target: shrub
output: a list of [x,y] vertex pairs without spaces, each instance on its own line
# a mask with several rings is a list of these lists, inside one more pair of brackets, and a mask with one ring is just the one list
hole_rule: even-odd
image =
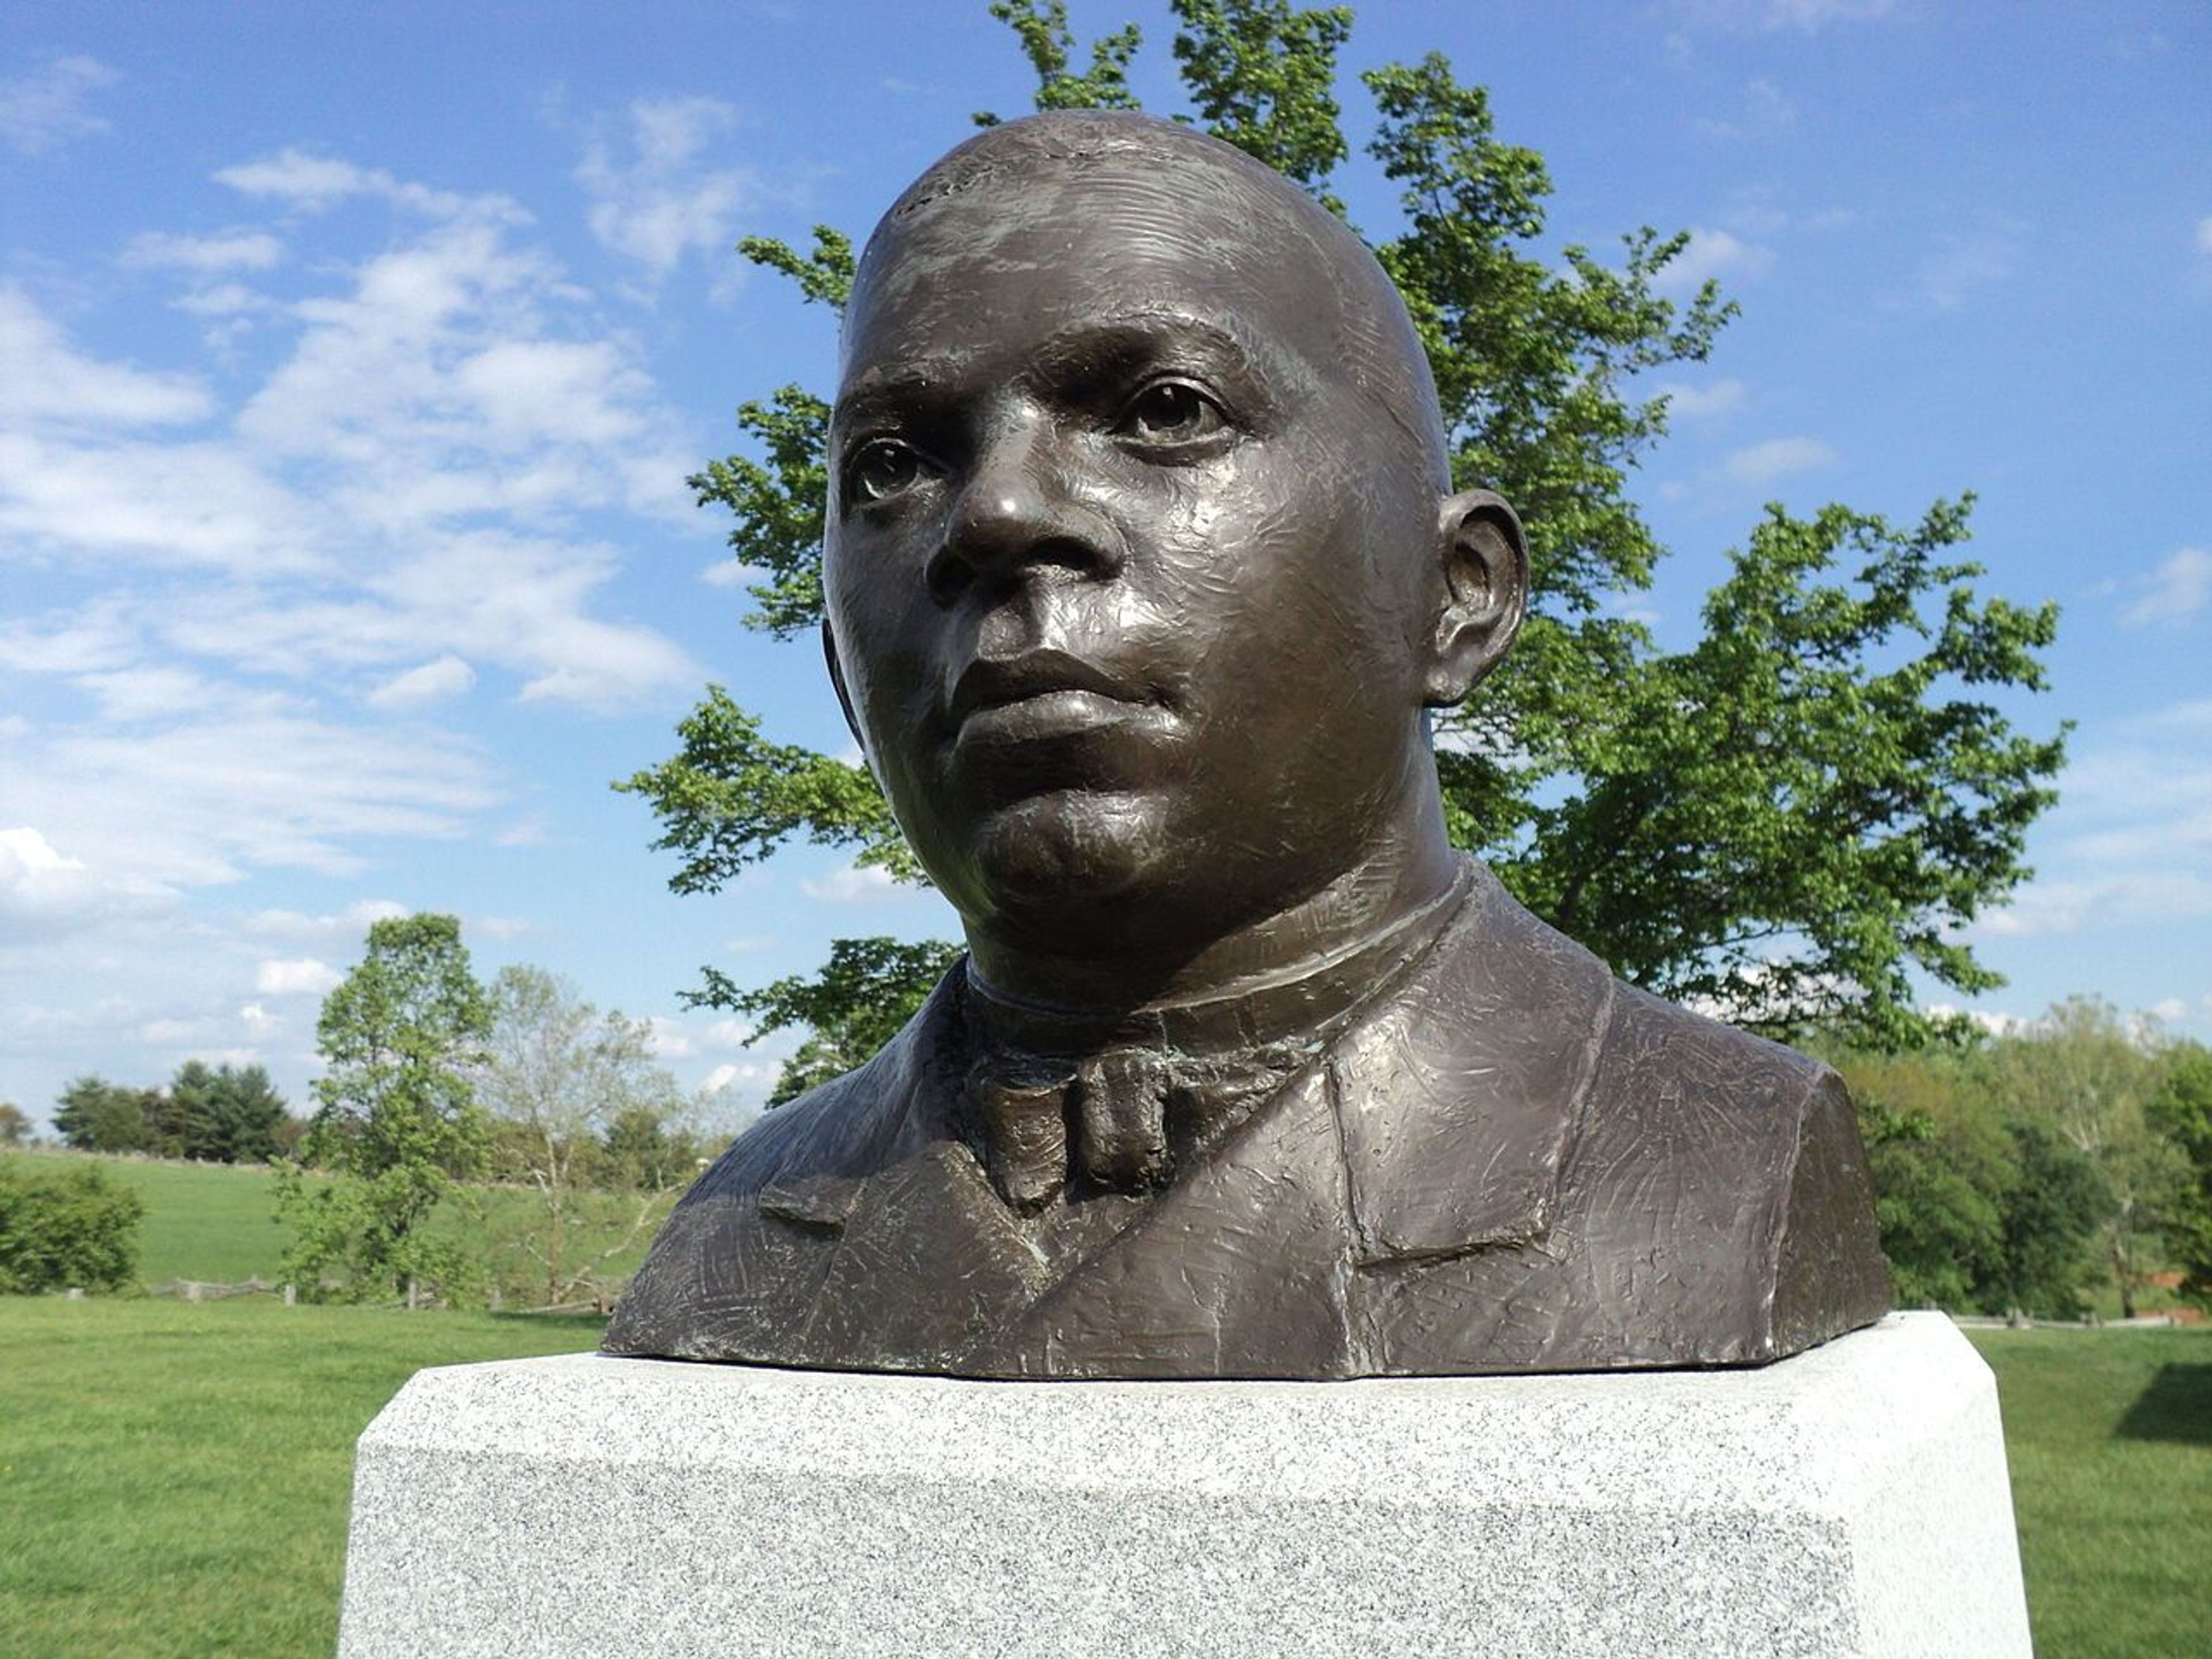
[[0,1158],[0,1293],[29,1294],[75,1285],[96,1290],[119,1290],[134,1281],[137,1265],[137,1227],[144,1212],[143,1200],[137,1192],[116,1184],[96,1164],[42,1170],[32,1158]]

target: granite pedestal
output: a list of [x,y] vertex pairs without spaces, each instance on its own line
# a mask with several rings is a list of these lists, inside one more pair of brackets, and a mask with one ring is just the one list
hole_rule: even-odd
[[341,1659],[621,1656],[2027,1656],[2028,1634],[1992,1376],[1942,1316],[1904,1315],[1762,1370],[1293,1383],[1003,1383],[694,1365],[581,1355],[422,1371],[361,1438],[343,1614]]

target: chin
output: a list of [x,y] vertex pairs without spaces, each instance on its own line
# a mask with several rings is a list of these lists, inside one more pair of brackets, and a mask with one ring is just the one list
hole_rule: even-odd
[[1182,872],[1158,804],[1131,794],[1068,790],[1030,798],[993,811],[978,827],[971,843],[971,884],[993,915],[1015,926],[1074,918],[1103,902],[1133,896]]

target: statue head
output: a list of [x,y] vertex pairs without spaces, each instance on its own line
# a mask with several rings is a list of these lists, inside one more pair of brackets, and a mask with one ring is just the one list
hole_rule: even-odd
[[823,565],[830,661],[848,717],[921,862],[978,938],[1025,950],[1173,961],[1334,888],[1383,882],[1376,871],[1444,850],[1427,710],[1458,702],[1502,656],[1519,624],[1526,592],[1526,549],[1510,509],[1487,490],[1453,492],[1435,391],[1416,331],[1384,271],[1350,229],[1271,169],[1191,129],[1133,115],[1067,112],[994,127],[951,152],[905,192],[875,231],[860,263],[842,334]]

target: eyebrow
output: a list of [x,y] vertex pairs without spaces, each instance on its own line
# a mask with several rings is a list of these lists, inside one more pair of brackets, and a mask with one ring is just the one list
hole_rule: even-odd
[[[1133,309],[1101,319],[1084,320],[1048,336],[1032,349],[1028,365],[1048,379],[1065,378],[1105,356],[1133,359],[1173,356],[1175,348],[1196,348],[1206,367],[1238,380],[1240,390],[1266,397],[1269,388],[1294,384],[1309,372],[1297,355],[1243,326],[1237,318],[1203,316],[1178,306]],[[843,429],[890,410],[906,410],[940,399],[960,375],[963,354],[940,354],[871,368],[840,390],[833,408],[832,430]]]

